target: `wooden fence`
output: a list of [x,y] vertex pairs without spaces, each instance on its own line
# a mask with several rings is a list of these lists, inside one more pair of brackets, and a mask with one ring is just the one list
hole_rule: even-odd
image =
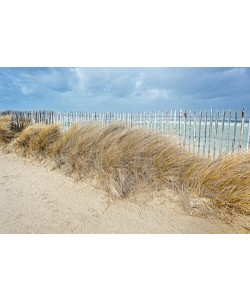
[[78,122],[84,124],[96,122],[103,126],[116,122],[121,122],[125,123],[127,127],[146,128],[153,131],[157,131],[172,136],[181,145],[185,146],[191,151],[203,156],[214,157],[236,152],[247,151],[250,149],[250,119],[244,111],[239,112],[235,111],[207,111],[198,113],[195,111],[178,111],[145,112],[127,113],[123,112],[119,113],[112,112],[108,113],[102,112],[98,113],[76,112],[34,111],[23,112],[13,111],[2,112],[1,114],[8,114],[12,116],[14,124],[19,128],[29,123],[61,124],[64,130],[67,130],[73,123]]

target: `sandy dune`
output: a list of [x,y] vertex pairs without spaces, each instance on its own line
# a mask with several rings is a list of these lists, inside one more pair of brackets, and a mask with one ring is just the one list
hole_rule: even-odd
[[244,233],[248,231],[240,225],[226,223],[211,215],[204,217],[190,214],[183,206],[180,198],[171,191],[167,192],[165,196],[152,196],[145,204],[142,200],[143,196],[133,199],[113,201],[107,198],[103,192],[95,189],[92,185],[82,182],[76,182],[71,178],[38,163],[18,157],[14,154],[0,154],[0,233],[237,233]]

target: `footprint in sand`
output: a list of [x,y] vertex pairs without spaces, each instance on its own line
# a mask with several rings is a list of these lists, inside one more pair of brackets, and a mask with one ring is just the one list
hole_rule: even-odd
[[92,217],[99,217],[99,214],[96,209],[94,209],[92,208],[87,210],[90,212]]

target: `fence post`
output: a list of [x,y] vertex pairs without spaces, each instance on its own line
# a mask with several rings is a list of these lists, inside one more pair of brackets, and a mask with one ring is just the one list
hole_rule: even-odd
[[244,127],[245,113],[243,109],[242,113],[241,128],[240,133],[239,146],[238,151],[240,152],[242,149],[242,142],[244,130]]
[[201,134],[201,129],[202,115],[202,111],[200,111],[199,124],[199,129],[198,144],[198,155],[200,155],[200,148]]
[[205,112],[205,118],[204,131],[204,135],[203,150],[203,156],[205,156],[206,148],[207,131],[207,109]]
[[210,157],[211,140],[212,136],[212,127],[213,123],[212,108],[210,111],[210,119],[209,130],[209,134],[208,143],[209,141],[208,150],[208,157]]
[[221,136],[220,141],[219,156],[223,155],[222,154],[222,146],[224,134],[224,129],[225,115],[226,113],[224,109],[223,114],[222,121]]
[[232,142],[232,149],[231,150],[233,154],[234,152],[235,144],[236,134],[237,130],[236,132],[237,128],[237,109],[235,112],[235,117],[234,128],[234,132]]
[[208,139],[208,143],[207,156],[210,157],[210,153],[211,141],[212,130],[213,124],[213,112],[211,108],[210,112],[209,127]]
[[151,110],[149,113],[149,126],[150,130],[153,130],[153,113]]
[[153,129],[156,133],[157,129],[156,127],[157,125],[157,115],[155,111],[154,114],[154,128]]
[[185,147],[186,143],[186,127],[187,117],[187,113],[185,109],[184,116],[184,139],[183,144]]
[[170,112],[170,133],[172,136],[173,126],[172,113],[172,109]]
[[174,112],[174,134],[176,138],[176,109]]
[[190,109],[190,113],[189,120],[190,118],[189,123],[189,150],[190,152],[191,144],[191,128],[192,114],[191,110]]
[[226,154],[228,154],[229,150],[229,144],[230,132],[231,116],[231,110],[229,110],[228,113],[228,122],[227,131],[226,146]]
[[247,150],[249,150],[250,146],[250,119],[249,117],[248,130],[247,144]]
[[181,123],[182,119],[181,121],[182,117],[182,110],[180,110],[179,113],[179,141],[181,146],[182,142],[182,132]]
[[215,158],[216,152],[217,139],[218,123],[219,113],[217,110],[216,115],[215,125],[214,136],[214,141],[213,154],[213,158]]

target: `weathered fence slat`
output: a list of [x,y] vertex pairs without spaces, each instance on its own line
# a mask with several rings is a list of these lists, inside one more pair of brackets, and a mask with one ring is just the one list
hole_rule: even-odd
[[226,145],[226,154],[230,153],[229,152],[229,144],[230,132],[231,116],[231,110],[229,110],[228,113],[228,121],[227,130]]
[[249,117],[248,127],[248,131],[247,144],[247,150],[249,150],[250,148],[250,119]]
[[223,155],[222,154],[222,148],[223,140],[224,132],[224,128],[225,116],[226,112],[224,110],[223,112],[222,122],[221,135],[220,141],[219,156]]
[[216,152],[217,139],[218,125],[219,116],[219,112],[217,110],[216,115],[216,117],[214,131],[214,138],[213,153],[213,158],[215,158]]
[[169,119],[167,118],[169,118],[168,114],[168,110],[166,113],[166,124],[165,133],[168,134],[168,125]]
[[204,131],[204,135],[203,150],[203,156],[205,156],[206,146],[207,131],[207,111],[205,111],[205,118]]
[[234,128],[234,130],[232,142],[232,147],[231,152],[234,153],[235,147],[236,134],[237,128],[237,109],[235,112]]
[[192,121],[192,113],[190,110],[189,121],[189,150],[190,152],[191,144],[191,135]]
[[173,132],[173,120],[172,109],[170,112],[170,133],[172,136]]
[[198,142],[198,156],[200,153],[200,149],[201,135],[201,129],[202,115],[202,111],[200,112],[199,123],[199,127]]
[[196,145],[196,111],[194,111],[194,116],[193,117],[194,121],[193,130],[193,152],[195,152],[196,148],[195,149]]
[[186,133],[188,132],[186,132],[187,114],[187,113],[185,109],[184,116],[184,139],[183,144],[185,147],[186,143]]
[[212,128],[212,108],[210,111],[209,129],[209,133],[208,142],[208,157],[210,157],[211,142]]
[[242,144],[244,129],[244,127],[245,113],[243,109],[242,114],[241,124],[240,135],[239,146],[238,150],[241,151],[242,149]]
[[176,120],[177,116],[176,113],[176,109],[174,112],[174,134],[176,137]]
[[181,140],[182,131],[181,130],[181,122],[182,112],[180,109],[178,118],[179,124],[179,136]]

